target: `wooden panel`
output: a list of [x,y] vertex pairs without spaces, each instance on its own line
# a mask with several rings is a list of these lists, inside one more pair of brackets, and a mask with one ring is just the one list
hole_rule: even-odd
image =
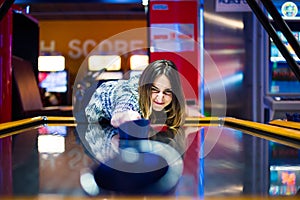
[[20,58],[14,56],[12,60],[13,74],[18,94],[19,94],[21,106],[22,106],[23,111],[27,111],[42,110],[43,107],[39,91],[38,86],[33,70],[33,68],[30,62]]

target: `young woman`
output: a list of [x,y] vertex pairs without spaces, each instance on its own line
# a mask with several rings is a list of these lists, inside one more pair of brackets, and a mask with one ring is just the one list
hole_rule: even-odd
[[141,75],[134,76],[127,80],[110,81],[102,83],[97,89],[91,98],[90,102],[85,109],[86,116],[89,123],[94,123],[103,120],[109,120],[112,126],[116,127],[125,122],[142,118],[149,119],[153,123],[157,123],[164,124],[171,128],[177,128],[184,124],[185,108],[185,100],[179,74],[177,68],[173,62],[168,60],[158,60],[149,64],[143,71]]

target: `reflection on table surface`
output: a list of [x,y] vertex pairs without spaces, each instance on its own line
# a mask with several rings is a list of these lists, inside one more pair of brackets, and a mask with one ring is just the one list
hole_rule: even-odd
[[[6,132],[0,140],[1,154],[1,199],[14,197],[51,198],[55,195],[61,196],[67,199],[76,197],[85,198],[93,197],[108,198],[132,198],[175,199],[179,198],[192,199],[209,198],[250,199],[255,197],[268,198],[280,196],[296,198],[300,188],[300,161],[299,140],[273,136],[260,129],[244,129],[240,126],[235,127],[229,122],[221,124],[217,121],[210,120],[211,123],[205,123],[201,125],[188,124],[180,129],[174,130],[161,126],[150,127],[149,131],[150,137],[146,139],[137,139],[131,140],[120,138],[116,129],[107,124],[48,123],[44,124],[33,123],[30,127],[21,127],[19,131]],[[11,152],[5,149],[6,144],[11,144]],[[289,132],[290,130],[283,128],[280,131]]]

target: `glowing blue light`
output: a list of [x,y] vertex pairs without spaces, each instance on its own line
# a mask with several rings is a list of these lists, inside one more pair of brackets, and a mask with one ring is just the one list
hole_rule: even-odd
[[205,86],[205,90],[213,91],[213,90],[217,89],[221,89],[228,86],[234,85],[238,85],[242,83],[243,79],[244,76],[242,72],[239,72],[237,73],[224,78],[221,80],[219,80],[209,83]]

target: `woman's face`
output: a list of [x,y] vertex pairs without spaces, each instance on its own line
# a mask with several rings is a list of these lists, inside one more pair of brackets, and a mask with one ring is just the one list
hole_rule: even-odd
[[157,111],[161,111],[167,106],[171,103],[172,99],[172,91],[171,84],[169,80],[165,75],[160,75],[162,76],[159,76],[154,80],[153,85],[151,89],[151,94],[152,106],[153,110]]

